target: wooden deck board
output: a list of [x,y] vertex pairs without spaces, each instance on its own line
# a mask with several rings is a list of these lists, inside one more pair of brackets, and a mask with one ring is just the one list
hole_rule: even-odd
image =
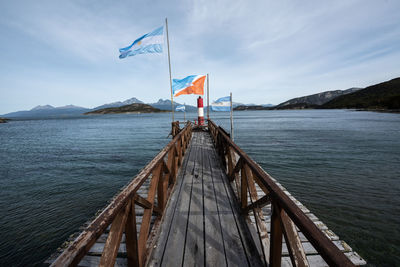
[[210,139],[208,155],[209,155],[209,163],[211,167],[215,190],[217,197],[217,201],[219,209],[219,213],[221,220],[222,231],[228,266],[260,266],[262,263],[249,230],[248,230],[246,222],[239,212],[238,208],[238,204],[235,199],[233,192],[228,184],[228,179],[225,174],[222,166],[215,149],[214,149]]
[[178,193],[177,201],[175,206],[169,206],[168,209],[174,209],[172,221],[169,225],[165,223],[163,224],[167,227],[162,230],[168,232],[164,237],[166,241],[160,239],[156,246],[161,246],[160,243],[164,243],[164,247],[160,247],[164,254],[155,257],[160,259],[159,265],[164,266],[181,266],[183,262],[186,233],[188,218],[188,212],[190,201],[192,185],[192,181],[195,165],[195,156],[198,148],[192,145],[192,149],[185,169],[179,170],[184,174],[180,178],[182,183],[179,191],[175,190],[173,194]]
[[204,132],[194,132],[191,143],[191,151],[189,157],[185,157],[183,166],[180,170],[181,187],[176,187],[173,194],[176,203],[170,203],[167,208],[166,215],[174,218],[163,222],[161,232],[156,244],[156,248],[150,256],[149,265],[154,266],[202,266],[206,265],[227,266],[260,266],[262,262],[258,259],[252,259],[250,251],[254,251],[254,243],[248,244],[249,240],[242,229],[248,226],[238,219],[239,215],[234,205],[234,198],[223,180],[227,178],[223,172],[219,162],[209,134]]
[[[188,218],[185,240],[185,244],[183,266],[204,266],[205,253],[204,248],[204,216],[203,212],[204,208],[203,187],[203,156],[202,149],[200,146],[195,156],[195,167],[192,175],[191,176],[191,192],[189,201]],[[193,145],[197,145],[203,143],[203,136],[199,134],[197,142]],[[181,212],[186,212],[186,210],[181,210]],[[187,183],[190,183],[189,179]],[[184,198],[182,201],[186,201]]]
[[[233,192],[235,185],[230,185],[210,136],[207,132],[193,132],[193,136],[178,173],[176,185],[166,208],[160,228],[156,245],[147,263],[150,266],[223,266],[257,266],[262,265],[260,247],[256,248],[249,230],[254,230],[254,218],[251,210],[248,221],[240,213],[238,204]],[[355,265],[365,265],[365,261],[313,214],[299,201],[286,190],[282,185],[272,178],[277,184],[295,203]],[[109,227],[96,242],[78,266],[97,266],[109,231]],[[310,266],[327,266],[326,263],[303,234],[297,229]],[[123,235],[119,249],[115,266],[127,266],[125,235]],[[282,266],[292,266],[284,239],[283,238],[282,257]],[[268,231],[270,233],[271,205],[267,205],[262,208]],[[144,209],[137,207],[136,216],[138,233],[139,231]],[[143,196],[147,195],[149,181],[146,181],[138,192]],[[257,186],[258,195],[264,195],[263,191]],[[152,216],[152,224],[156,217]]]
[[[215,265],[216,266],[227,266],[227,261],[226,254],[223,237],[222,235],[223,229],[221,225],[220,208],[222,212],[223,207],[219,207],[218,203],[218,199],[219,195],[217,195],[215,183],[221,182],[213,180],[212,173],[212,166],[210,163],[210,156],[207,154],[204,159],[204,166],[208,163],[210,168],[204,168],[203,170],[204,178],[203,182],[204,188],[204,197],[205,235],[206,265],[209,266]],[[210,153],[208,151],[209,147],[206,147],[202,150],[206,153]]]

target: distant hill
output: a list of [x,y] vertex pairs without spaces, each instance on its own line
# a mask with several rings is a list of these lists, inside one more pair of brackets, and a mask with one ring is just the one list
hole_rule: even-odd
[[54,107],[50,105],[45,105],[43,106],[36,106],[30,110],[24,111],[20,111],[4,114],[4,117],[13,118],[44,118],[65,117],[78,116],[90,110],[90,109],[85,108],[72,105],[63,106],[59,107]]
[[8,119],[0,117],[0,123],[5,123],[9,120]]
[[[124,101],[120,101],[104,104],[91,109],[87,108],[70,105],[60,107],[56,107],[49,105],[40,105],[35,107],[30,110],[20,111],[10,113],[2,115],[2,116],[10,118],[48,118],[71,117],[80,116],[86,113],[93,111],[102,110],[108,108],[116,108],[121,107],[132,104],[145,104],[144,102],[134,97],[133,97]],[[154,103],[148,103],[151,107],[165,111],[171,111],[171,100],[167,99],[160,99]],[[197,107],[192,105],[186,105],[186,112],[197,112]],[[234,102],[233,105],[234,108],[240,106],[249,106],[242,103]],[[174,102],[174,108],[183,103]],[[204,104],[204,111],[206,112],[207,108],[205,99]],[[273,106],[270,104],[265,104],[264,106]],[[211,113],[213,111],[210,109]]]
[[[164,110],[171,111],[171,100],[165,99],[166,100],[160,99],[155,103],[151,103],[147,104],[150,105],[155,108],[157,108],[161,110]],[[189,105],[185,105],[186,112],[197,111],[197,107]],[[174,109],[178,106],[183,104],[174,101]]]
[[50,105],[42,105],[44,106],[38,105],[40,106],[37,106],[31,109],[30,111],[45,110],[51,110],[56,108]]
[[344,108],[367,109],[400,109],[400,78],[396,78],[385,82],[370,86],[356,92],[338,97],[328,102],[321,106],[321,108],[331,109]]
[[112,103],[104,104],[100,106],[93,108],[93,110],[95,110],[112,107],[118,107],[132,104],[137,103],[145,104],[142,101],[134,97],[131,98],[126,100],[121,102],[121,101],[114,102]]
[[107,114],[111,114],[132,113],[152,113],[167,112],[162,110],[158,109],[146,104],[137,103],[133,103],[135,104],[126,105],[119,107],[113,107],[100,109],[92,111],[86,112],[85,115],[92,115]]
[[330,101],[331,100],[340,96],[352,93],[362,89],[363,88],[349,88],[351,89],[343,90],[326,91],[324,92],[315,94],[296,98],[291,99],[280,104],[276,106],[275,105],[275,109],[294,109],[297,107],[311,107],[317,105],[321,105]]

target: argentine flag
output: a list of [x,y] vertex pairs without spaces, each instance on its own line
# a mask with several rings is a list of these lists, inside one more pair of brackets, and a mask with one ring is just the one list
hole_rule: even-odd
[[142,36],[134,41],[130,46],[123,48],[119,49],[120,54],[119,58],[122,59],[128,56],[134,56],[139,54],[152,53],[163,53],[163,44],[164,40],[163,31],[163,25],[155,30]]
[[230,96],[228,96],[220,98],[213,102],[211,106],[213,112],[214,111],[230,111],[230,104],[231,100]]
[[180,111],[185,112],[185,105],[180,105],[176,107],[176,111]]

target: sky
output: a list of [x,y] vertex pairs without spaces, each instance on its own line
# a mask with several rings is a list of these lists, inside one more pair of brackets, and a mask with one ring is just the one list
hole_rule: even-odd
[[[163,25],[168,17],[172,74],[173,78],[183,78],[189,75],[210,73],[210,101],[233,93],[234,102],[261,104],[277,104],[292,98],[329,90],[345,89],[353,87],[364,87],[400,76],[400,0],[346,0],[342,1],[310,0],[301,1],[289,0],[275,1],[265,0],[245,1],[217,0],[209,1],[195,0],[182,1],[70,0],[28,1],[0,1],[0,114],[21,110],[28,110],[38,105],[64,106],[70,104],[91,108],[103,104],[135,97],[147,103],[156,102],[161,98],[170,99],[167,53],[139,55],[120,60],[118,49],[127,46],[139,37]],[[176,97],[177,102],[195,104],[196,95]]]

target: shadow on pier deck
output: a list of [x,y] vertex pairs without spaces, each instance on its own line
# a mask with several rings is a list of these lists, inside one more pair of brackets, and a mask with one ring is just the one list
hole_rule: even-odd
[[229,185],[217,154],[213,146],[210,135],[206,132],[194,132],[189,150],[178,175],[177,185],[166,211],[164,219],[154,253],[150,257],[150,266],[227,266],[263,266],[245,221],[240,215],[237,203],[234,198],[234,194]]
[[190,122],[183,130],[179,129],[179,124],[173,123],[173,139],[132,181],[74,241],[54,260],[50,260],[53,266],[198,266],[346,266],[362,265],[366,263],[346,243],[342,241],[275,180],[266,173],[235,144],[230,139],[228,134],[209,120],[207,132],[203,127],[193,131]]

